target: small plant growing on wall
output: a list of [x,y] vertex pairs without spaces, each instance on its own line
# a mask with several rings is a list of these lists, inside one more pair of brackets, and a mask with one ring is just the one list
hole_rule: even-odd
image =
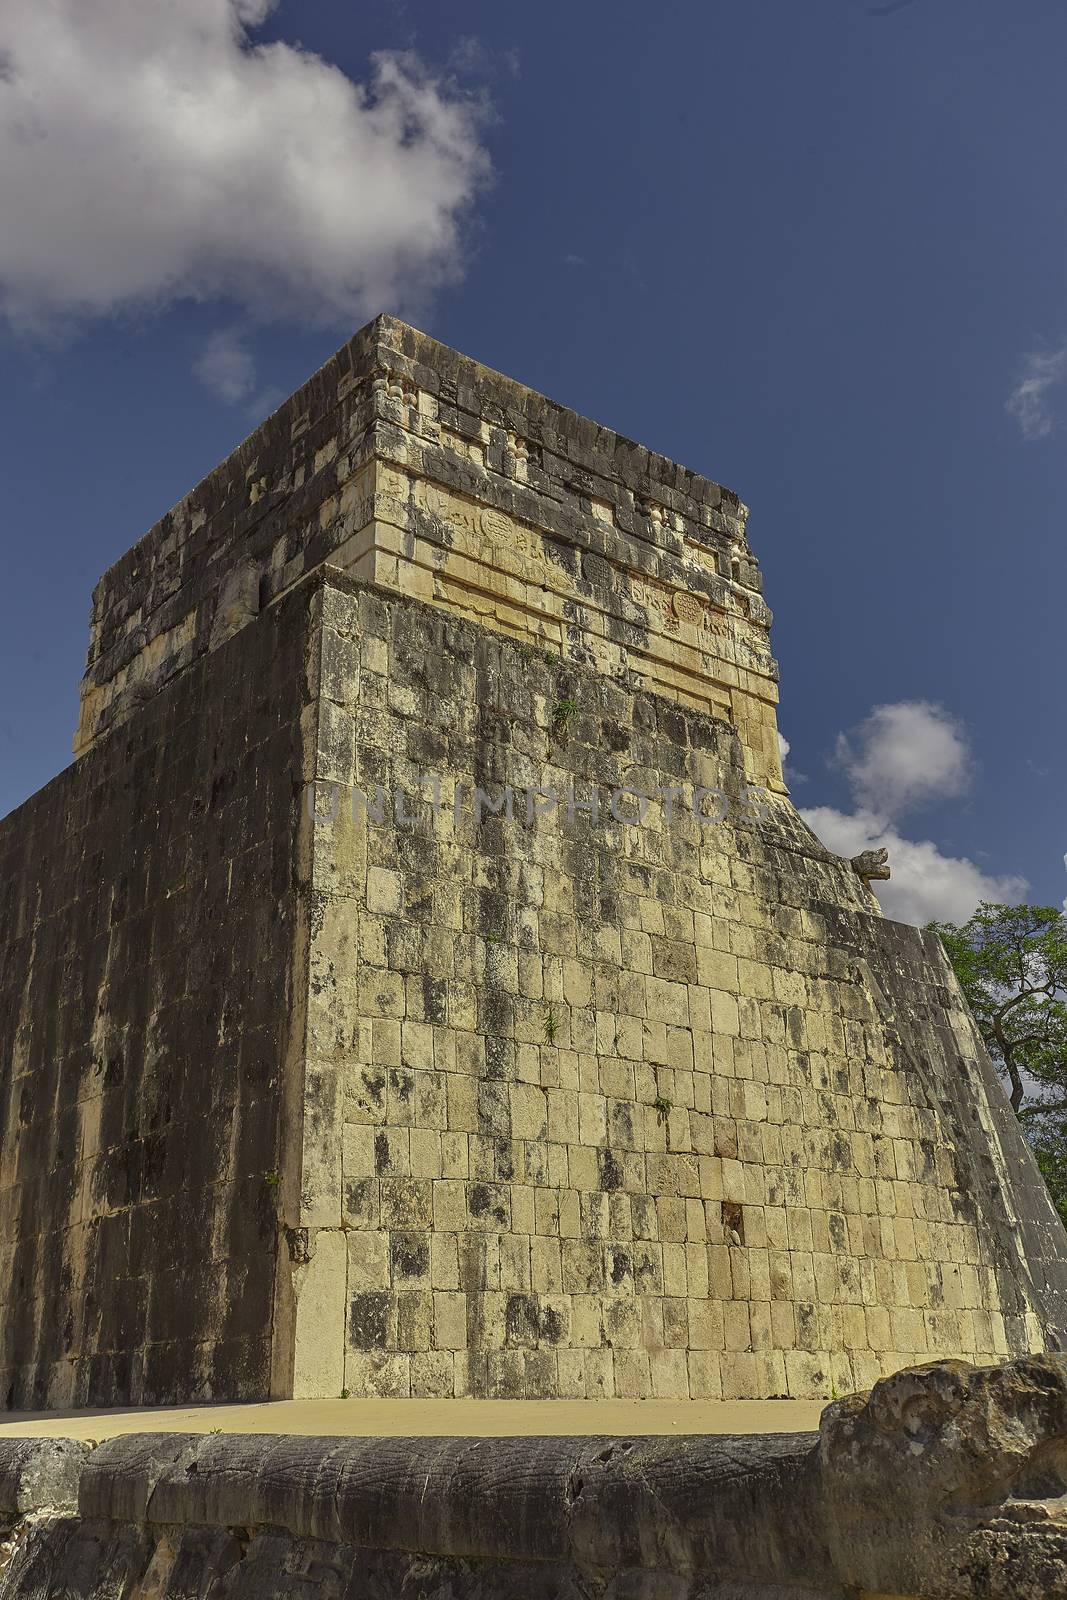
[[551,722],[551,733],[553,740],[561,742],[565,739],[569,724],[578,709],[577,702],[568,698],[558,700],[553,710]]

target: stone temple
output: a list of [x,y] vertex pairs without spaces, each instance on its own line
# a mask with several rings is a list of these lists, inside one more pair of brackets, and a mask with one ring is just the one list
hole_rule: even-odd
[[737,496],[384,316],[359,334],[105,575],[96,589],[74,764],[0,825],[0,1402],[21,1408],[314,1395],[804,1397],[857,1389],[913,1361],[1059,1350],[1067,1337],[1067,1242],[935,938],[882,918],[861,872],[819,844],[792,806],[779,769],[769,615]]

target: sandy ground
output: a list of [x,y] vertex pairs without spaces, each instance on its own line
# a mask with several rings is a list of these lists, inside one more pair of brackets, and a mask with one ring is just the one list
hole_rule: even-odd
[[816,1429],[825,1401],[773,1401],[693,1402],[604,1400],[588,1401],[353,1399],[303,1400],[254,1404],[35,1413],[0,1413],[0,1437],[55,1436],[97,1441],[123,1434],[184,1432],[271,1433],[334,1436],[447,1437],[715,1434],[789,1433]]

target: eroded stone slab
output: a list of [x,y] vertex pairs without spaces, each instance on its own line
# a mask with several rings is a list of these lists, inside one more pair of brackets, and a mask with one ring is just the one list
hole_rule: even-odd
[[[42,1473],[40,1494],[8,1507],[0,1582],[1,1600],[43,1600],[60,1592],[70,1600],[213,1600],[217,1597],[316,1594],[369,1600],[400,1593],[460,1600],[604,1596],[606,1600],[1032,1600],[1057,1600],[1067,1592],[1067,1520],[1063,1492],[1067,1361],[1042,1357],[982,1371],[958,1362],[902,1372],[827,1409],[820,1434],[708,1438],[367,1439],[213,1436],[114,1439],[83,1458],[77,1504],[50,1501]],[[0,1441],[0,1484],[7,1481],[13,1445]]]

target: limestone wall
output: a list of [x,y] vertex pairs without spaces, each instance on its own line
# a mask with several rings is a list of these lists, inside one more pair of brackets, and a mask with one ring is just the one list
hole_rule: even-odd
[[739,728],[753,779],[782,787],[773,716],[778,687],[759,570],[745,537],[747,511],[734,493],[600,426],[390,318],[381,317],[364,329],[104,576],[96,588],[76,752],[129,715],[163,684],[269,605],[322,561],[593,666],[604,674],[630,673],[679,701],[729,719]]
[[294,994],[295,884],[306,631],[300,606],[275,611],[179,679],[0,825],[0,1407],[263,1396],[269,1391],[281,1084]]
[[784,794],[775,728],[777,673],[743,505],[728,491],[383,316],[360,333],[102,579],[96,590],[76,765],[0,826],[0,1242],[0,1399],[16,1405],[293,1394],[811,1397],[849,1389],[926,1355],[995,1357],[1056,1346],[1067,1326],[1067,1242],[935,941],[887,923],[849,865],[821,848]]
[[1064,1331],[1063,1234],[935,943],[882,920],[849,865],[819,847],[786,798],[751,789],[739,730],[623,680],[324,568],[176,677],[0,828],[4,949],[0,994],[0,1215],[5,1250],[2,1395],[18,1406],[298,1394],[807,1396],[846,1391],[918,1357],[961,1354],[986,1359],[1054,1345]]
[[[275,1392],[313,1393],[807,1397],[860,1387],[907,1362],[951,1354],[986,1359],[1043,1347],[1062,1332],[1063,1234],[935,943],[880,918],[850,866],[821,848],[786,798],[752,796],[735,728],[416,603],[348,585],[328,573],[316,598],[320,657],[304,1144],[284,1199],[298,1254],[283,1277],[293,1344]],[[608,796],[678,789],[672,821],[660,799],[638,825],[612,820]],[[525,791],[554,789],[602,807],[525,813]],[[697,820],[688,803],[695,788],[726,794],[723,820]],[[515,812],[474,816],[473,785],[498,806],[511,785]],[[370,810],[380,785],[389,803],[378,821]]]

